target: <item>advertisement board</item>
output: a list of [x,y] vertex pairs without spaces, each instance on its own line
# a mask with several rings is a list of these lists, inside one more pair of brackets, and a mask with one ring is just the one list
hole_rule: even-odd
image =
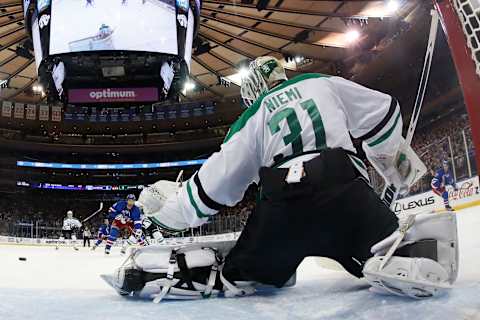
[[[443,199],[439,196],[433,193],[433,191],[429,191],[421,194],[408,197],[396,201],[394,208],[394,212],[397,214],[404,213],[416,213],[424,211],[440,210],[444,208]],[[453,208],[467,206],[472,203],[475,203],[480,200],[479,180],[477,176],[457,183],[458,190],[448,187],[450,204]]]
[[72,89],[68,90],[68,100],[72,103],[87,103],[110,102],[138,102],[157,101],[159,100],[158,89],[154,87],[148,87],[144,88],[100,88],[78,89]]

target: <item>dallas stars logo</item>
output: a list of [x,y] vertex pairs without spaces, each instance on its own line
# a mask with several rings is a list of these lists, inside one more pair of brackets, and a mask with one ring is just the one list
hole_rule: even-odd
[[260,68],[261,72],[264,77],[268,79],[269,78],[271,74],[278,65],[276,61],[272,59],[264,63]]

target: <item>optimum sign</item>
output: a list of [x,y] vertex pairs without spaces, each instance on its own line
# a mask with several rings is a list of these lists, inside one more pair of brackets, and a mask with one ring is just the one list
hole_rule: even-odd
[[153,87],[149,88],[105,88],[83,89],[72,89],[68,91],[68,101],[71,103],[86,103],[109,102],[135,102],[158,101],[158,89]]

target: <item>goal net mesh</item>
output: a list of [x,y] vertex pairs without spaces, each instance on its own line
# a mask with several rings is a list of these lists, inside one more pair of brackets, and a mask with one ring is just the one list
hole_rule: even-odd
[[480,0],[454,0],[453,2],[455,10],[458,15],[460,19],[463,30],[466,37],[467,44],[471,52],[471,56],[474,61],[476,68],[476,72],[480,77]]

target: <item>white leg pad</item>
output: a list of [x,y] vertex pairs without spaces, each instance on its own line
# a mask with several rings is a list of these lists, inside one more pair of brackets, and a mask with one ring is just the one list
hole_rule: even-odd
[[[441,213],[423,213],[413,216],[413,223],[409,225],[400,222],[400,228],[388,237],[372,247],[371,251],[375,256],[367,261],[363,270],[366,280],[378,291],[417,298],[435,296],[451,287],[458,275],[458,243],[456,215],[450,211]],[[420,257],[407,257],[392,256],[388,254],[408,244],[412,244],[422,240],[436,240],[437,245],[436,260]]]
[[439,295],[451,287],[448,280],[448,273],[440,264],[433,260],[424,258],[417,258],[399,257],[393,256],[383,269],[379,269],[384,257],[374,257],[368,260],[364,267],[363,272],[368,283],[380,293],[387,293],[402,296],[408,296],[414,298],[425,298]]

